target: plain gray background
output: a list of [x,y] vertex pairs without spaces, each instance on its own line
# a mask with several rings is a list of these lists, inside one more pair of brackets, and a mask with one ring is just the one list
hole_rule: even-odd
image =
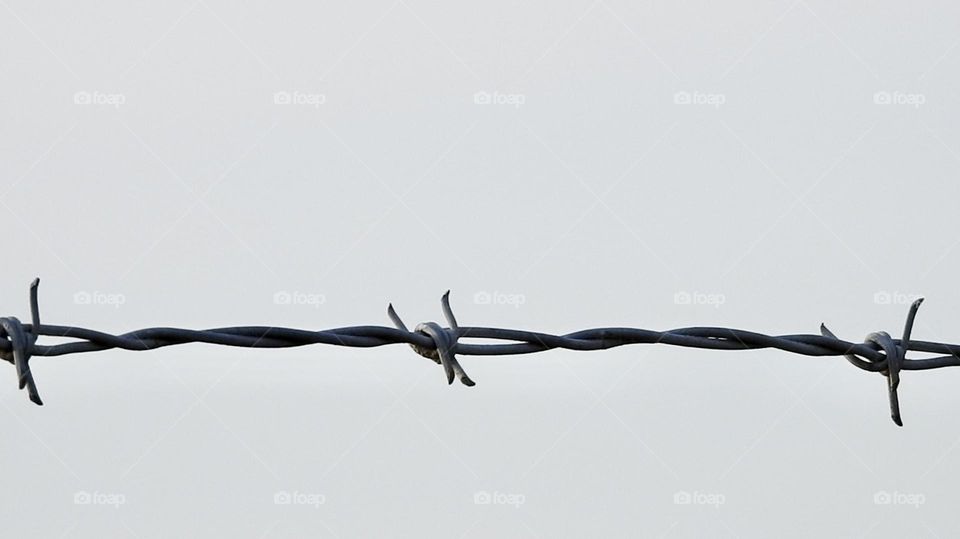
[[[2,313],[28,319],[28,282],[39,275],[43,321],[121,332],[160,324],[193,328],[254,324],[315,328],[381,323],[391,300],[408,324],[442,319],[438,299],[448,289],[461,324],[524,328],[559,333],[606,325],[653,328],[723,325],[771,333],[817,333],[820,321],[852,342],[877,329],[899,334],[910,299],[925,295],[915,338],[960,341],[956,201],[960,192],[959,8],[950,2],[858,4],[808,0],[747,3],[597,1],[457,4],[411,0],[353,3],[191,1],[77,3],[0,0],[0,222],[3,226]],[[141,353],[117,351],[32,361],[45,407],[31,405],[8,368],[0,392],[0,523],[8,537],[901,537],[951,537],[960,533],[955,501],[960,469],[960,370],[906,372],[901,387],[904,429],[890,422],[884,379],[834,358],[807,358],[776,351],[726,352],[640,346],[593,353],[554,351],[524,358],[461,358],[478,387],[445,386],[442,370],[401,345],[368,350],[324,347],[261,351],[192,345]]]

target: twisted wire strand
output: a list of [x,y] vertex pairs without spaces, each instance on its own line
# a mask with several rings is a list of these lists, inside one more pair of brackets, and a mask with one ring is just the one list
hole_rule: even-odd
[[[922,299],[911,304],[902,339],[895,339],[885,332],[870,333],[862,343],[853,343],[838,338],[821,323],[821,335],[801,334],[772,336],[745,330],[717,327],[691,327],[659,331],[624,327],[592,328],[561,335],[506,328],[459,326],[449,303],[449,291],[441,297],[441,306],[448,328],[433,322],[420,323],[411,332],[390,304],[386,312],[395,326],[352,326],[315,331],[271,326],[243,326],[196,330],[168,327],[146,328],[118,335],[80,327],[40,324],[38,301],[38,278],[30,286],[31,324],[24,324],[14,317],[0,318],[0,357],[15,365],[20,389],[27,388],[31,402],[42,405],[29,364],[31,357],[39,356],[50,357],[112,349],[140,351],[191,343],[201,343],[250,348],[287,348],[318,344],[363,348],[406,343],[418,354],[442,366],[449,384],[458,379],[466,386],[475,385],[458,361],[456,355],[483,356],[509,356],[559,349],[584,351],[608,349],[631,344],[660,344],[712,350],[753,350],[770,348],[807,356],[843,356],[853,365],[868,372],[878,372],[887,378],[891,417],[897,425],[902,425],[897,394],[900,371],[925,370],[960,365],[960,345],[915,340],[911,339],[912,327]],[[53,345],[35,344],[39,336],[70,338],[74,341]],[[463,338],[509,341],[505,343],[462,343]],[[905,358],[907,352],[943,354],[935,357]]]

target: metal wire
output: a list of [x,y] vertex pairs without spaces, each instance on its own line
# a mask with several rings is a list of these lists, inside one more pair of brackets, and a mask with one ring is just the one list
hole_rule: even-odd
[[[449,384],[458,379],[466,386],[475,385],[458,361],[456,355],[503,356],[534,353],[557,348],[572,350],[603,350],[630,344],[661,344],[715,350],[750,350],[772,348],[807,356],[843,356],[853,365],[863,370],[882,374],[887,380],[891,417],[897,425],[902,426],[897,393],[900,371],[932,369],[960,365],[960,345],[911,340],[911,332],[922,298],[911,305],[901,339],[894,339],[886,332],[870,333],[862,343],[851,343],[838,338],[821,323],[821,335],[806,334],[773,336],[737,329],[714,327],[694,327],[659,331],[620,327],[587,329],[564,335],[500,328],[459,326],[449,303],[449,290],[441,299],[442,311],[449,327],[432,322],[420,323],[410,332],[390,304],[387,312],[395,327],[375,326],[344,327],[317,331],[265,326],[230,327],[199,330],[163,327],[142,329],[118,335],[78,327],[41,324],[38,303],[38,278],[30,286],[31,324],[24,324],[14,317],[0,318],[0,357],[15,366],[20,389],[26,388],[31,402],[42,404],[28,361],[34,356],[59,356],[118,348],[139,351],[190,343],[202,343],[251,348],[286,348],[317,344],[353,347],[375,347],[392,344],[408,344],[418,354],[442,366]],[[35,344],[39,336],[64,337],[75,341],[54,345]],[[459,342],[463,338],[476,338],[509,342],[480,344]],[[908,351],[947,355],[923,358],[905,358]]]

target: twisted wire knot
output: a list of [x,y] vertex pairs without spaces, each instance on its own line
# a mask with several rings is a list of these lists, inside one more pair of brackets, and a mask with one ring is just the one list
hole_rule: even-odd
[[[433,342],[433,348],[428,348],[411,343],[411,347],[417,354],[443,366],[448,384],[452,384],[456,377],[466,386],[474,386],[475,382],[470,379],[457,360],[455,353],[458,340],[460,336],[460,329],[449,303],[449,290],[442,296],[441,303],[443,313],[450,327],[445,329],[435,322],[426,322],[420,323],[414,328],[414,333],[428,336]],[[410,332],[394,309],[391,302],[388,306],[388,315],[399,330]]]
[[[900,383],[899,373],[907,360],[905,356],[910,346],[910,339],[917,312],[924,299],[920,297],[911,305],[904,328],[902,339],[897,343],[887,332],[881,331],[868,334],[864,339],[864,343],[883,353],[882,358],[878,360],[873,360],[869,358],[862,358],[852,353],[844,354],[845,358],[853,365],[864,370],[878,372],[886,377],[888,384],[888,392],[891,415],[892,420],[899,426],[903,425],[900,413],[898,395],[897,391]],[[833,338],[837,337],[821,323],[821,333],[825,336]]]
[[9,362],[15,366],[18,381],[19,389],[27,388],[30,400],[39,406],[43,404],[38,392],[29,364],[38,335],[37,330],[40,326],[37,293],[39,279],[35,279],[31,285],[31,309],[32,325],[29,331],[25,329],[19,319],[15,317],[0,317],[0,338],[8,340],[10,350],[0,350],[0,358]]

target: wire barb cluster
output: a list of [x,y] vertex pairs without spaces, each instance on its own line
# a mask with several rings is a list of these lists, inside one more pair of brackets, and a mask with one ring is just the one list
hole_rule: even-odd
[[[0,318],[0,357],[15,366],[20,390],[26,388],[32,403],[42,404],[30,366],[30,359],[37,356],[56,356],[112,349],[144,351],[179,344],[202,343],[251,348],[282,348],[321,344],[351,347],[375,347],[392,344],[407,344],[418,354],[442,366],[449,385],[457,378],[466,386],[476,385],[457,360],[457,355],[502,356],[534,353],[558,348],[570,350],[603,350],[630,344],[661,344],[713,350],[748,350],[772,348],[807,356],[844,356],[853,365],[863,370],[882,374],[887,380],[891,419],[902,427],[897,391],[901,371],[932,369],[960,365],[960,345],[911,340],[911,332],[922,298],[911,305],[901,339],[893,339],[887,332],[870,333],[862,343],[851,343],[838,338],[821,323],[821,335],[806,334],[773,336],[737,329],[713,327],[694,327],[659,331],[621,327],[587,329],[564,335],[556,335],[516,329],[459,326],[449,303],[449,291],[442,296],[441,307],[449,328],[434,322],[419,323],[411,332],[390,303],[387,312],[395,327],[375,326],[354,326],[315,331],[267,326],[228,327],[200,330],[161,327],[142,329],[118,335],[78,327],[41,324],[38,303],[38,278],[30,286],[31,324],[23,324],[15,317]],[[39,336],[69,338],[73,341],[54,345],[36,344]],[[935,357],[906,358],[907,351],[941,354]],[[494,343],[463,343],[463,338],[501,341]]]

